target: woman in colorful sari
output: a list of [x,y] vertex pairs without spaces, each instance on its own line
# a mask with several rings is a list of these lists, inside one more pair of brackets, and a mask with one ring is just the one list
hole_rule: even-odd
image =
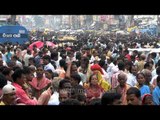
[[37,100],[38,99],[42,92],[46,90],[47,88],[48,90],[48,88],[51,84],[51,80],[47,79],[44,75],[44,71],[42,65],[38,65],[40,66],[37,66],[37,69],[36,74],[37,72],[37,77],[34,77],[31,82],[28,83],[31,85],[33,91],[33,95],[36,96]]
[[92,99],[101,98],[103,93],[104,93],[104,89],[98,84],[98,75],[99,74],[95,73],[91,75],[89,80],[89,84],[88,88],[86,88],[87,103],[88,105]]
[[136,79],[137,77],[137,80],[138,84],[134,87],[136,87],[140,90],[141,94],[141,98],[144,94],[148,94],[146,93],[151,94],[151,92],[149,86],[145,85],[145,75],[142,73],[138,73]]
[[[105,80],[102,76],[103,72],[101,68],[98,64],[94,64],[96,65],[92,65],[91,68],[91,69],[94,74],[97,74],[98,78],[98,84],[103,88],[105,92],[111,89],[111,86],[108,81]],[[84,87],[88,86],[88,84],[84,84]]]

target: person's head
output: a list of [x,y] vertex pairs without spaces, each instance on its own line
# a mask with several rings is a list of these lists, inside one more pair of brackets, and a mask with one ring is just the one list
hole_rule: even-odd
[[44,70],[42,65],[37,65],[37,71],[36,69],[37,78],[42,78],[44,73]]
[[90,105],[101,105],[101,99],[99,98],[95,98],[97,99],[93,99],[87,104]]
[[155,59],[157,55],[158,54],[154,52],[152,53],[151,54],[151,58],[154,59]]
[[7,84],[7,80],[4,75],[0,73],[0,89],[1,89]]
[[98,53],[95,49],[92,54],[94,57],[98,55]]
[[71,74],[71,85],[74,86],[75,86],[79,84],[81,80],[81,76],[77,73],[73,73],[75,74]]
[[138,55],[138,51],[136,50],[135,49],[132,53],[133,57],[134,56]]
[[58,52],[55,51],[51,53],[51,58],[52,60],[57,61],[58,59]]
[[11,48],[9,47],[7,47],[7,52],[10,52]]
[[50,63],[51,59],[52,58],[48,55],[44,55],[46,56],[43,56],[43,61],[44,65],[46,65]]
[[126,83],[127,79],[127,76],[124,72],[120,72],[118,75],[118,81],[120,85],[120,86],[124,87]]
[[2,53],[0,53],[0,59],[3,60],[2,57]]
[[160,67],[160,61],[159,59],[156,65],[156,67]]
[[160,68],[159,66],[156,70],[156,74],[159,75],[160,75]]
[[2,73],[5,68],[8,68],[5,66],[0,66],[0,73]]
[[73,56],[74,58],[74,51],[68,51],[67,53],[68,57],[72,58]]
[[19,58],[15,55],[11,57],[11,60],[16,62],[18,59]]
[[2,90],[2,101],[3,101],[5,105],[13,105],[15,103],[16,99],[16,89],[13,85],[9,84],[8,84],[4,86]]
[[105,60],[100,60],[98,64],[105,70],[107,69],[107,66]]
[[31,57],[28,59],[29,63],[29,67],[31,65],[35,65],[35,61],[33,57]]
[[32,81],[33,77],[34,77],[32,72],[30,68],[25,66],[23,68],[24,73],[26,77],[26,80],[27,82]]
[[139,84],[139,85],[143,86],[141,85],[144,85],[145,81],[145,75],[142,73],[138,73],[136,77],[137,81]]
[[83,68],[87,68],[89,63],[89,61],[88,57],[82,57],[81,60],[81,67]]
[[124,62],[120,61],[118,64],[118,66],[119,70],[125,71],[123,70],[125,70],[125,66]]
[[60,81],[59,85],[59,89],[71,89],[72,86],[70,81],[66,79],[64,79]]
[[104,74],[102,68],[99,66],[101,65],[95,64],[93,65],[92,65],[90,69],[94,72],[94,73],[99,71],[101,74]]
[[70,99],[72,98],[65,100],[59,103],[61,104],[58,105],[81,105],[81,103],[76,99]]
[[36,67],[34,65],[30,65],[29,68],[32,73],[35,73],[36,71]]
[[130,67],[134,64],[132,62],[127,60],[125,63],[125,67],[127,71],[128,69],[128,71],[132,68]]
[[124,56],[125,55],[129,54],[129,49],[128,51],[127,49],[123,51]]
[[121,105],[122,101],[121,100],[121,94],[117,93],[109,92],[105,92],[107,93],[104,93],[101,99],[101,105]]
[[145,70],[144,68],[143,73],[145,77],[145,83],[148,84],[149,84],[152,78],[152,75],[150,70],[146,69]]
[[138,69],[136,65],[132,65],[129,71],[131,72],[129,73],[132,73],[135,77],[137,75],[138,71]]
[[0,66],[3,66],[3,60],[4,59],[0,58]]
[[89,80],[90,85],[94,85],[92,86],[98,85],[98,75],[96,74],[92,74],[89,79]]
[[147,57],[143,54],[140,55],[140,60],[143,60],[143,62],[146,58]]
[[86,96],[83,94],[78,94],[77,97],[78,102],[79,101],[81,105],[85,105],[86,103]]
[[144,69],[147,69],[151,71],[153,66],[152,63],[148,62],[144,64]]
[[71,69],[71,74],[78,73],[77,68],[78,70],[76,62],[72,62]]
[[157,78],[157,86],[159,86],[160,88],[160,75],[158,75]]
[[2,72],[2,73],[6,78],[7,80],[12,81],[12,74],[15,72],[10,68],[5,68]]
[[68,90],[64,89],[60,89],[62,90],[59,90],[59,99],[60,103],[70,98],[70,94]]
[[63,59],[62,58],[59,62],[60,67],[66,68],[64,67],[66,67],[66,61]]
[[31,50],[29,49],[27,49],[27,54],[31,55]]
[[20,85],[21,86],[23,86],[26,80],[26,77],[23,70],[22,69],[19,69],[15,70],[15,71],[12,75],[12,77],[13,81]]
[[141,94],[139,89],[135,87],[130,87],[127,91],[126,95],[127,93],[127,104],[130,105],[140,105],[141,103]]
[[151,94],[144,94],[142,97],[142,105],[154,105],[153,98]]
[[1,51],[4,55],[5,54],[6,50],[3,48],[2,47]]
[[53,79],[53,74],[52,70],[48,69],[50,70],[46,70],[45,73],[46,78],[51,79]]
[[59,87],[60,79],[61,78],[55,77],[51,83],[51,85],[53,92],[56,91],[58,91]]
[[80,52],[76,52],[76,59],[81,60],[81,56],[82,56]]
[[43,56],[43,52],[41,51],[39,51],[38,54],[38,56],[42,57]]

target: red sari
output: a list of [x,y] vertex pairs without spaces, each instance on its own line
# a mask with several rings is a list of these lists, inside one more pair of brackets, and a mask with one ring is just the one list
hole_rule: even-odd
[[88,104],[92,99],[101,98],[103,93],[104,93],[104,90],[98,85],[96,86],[88,86],[90,87],[86,89],[87,100]]

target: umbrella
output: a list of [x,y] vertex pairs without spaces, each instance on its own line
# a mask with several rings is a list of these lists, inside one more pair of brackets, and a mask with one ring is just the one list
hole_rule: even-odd
[[34,45],[38,46],[36,47],[38,48],[42,48],[44,44],[42,41],[35,41],[37,42],[33,42],[29,47],[32,51]]
[[55,44],[49,41],[46,41],[46,45],[48,46],[55,47]]

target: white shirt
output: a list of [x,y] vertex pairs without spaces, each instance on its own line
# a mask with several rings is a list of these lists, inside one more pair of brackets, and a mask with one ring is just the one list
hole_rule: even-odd
[[154,78],[153,76],[150,82],[150,84],[153,84],[154,80],[156,80],[158,76],[159,75],[155,75]]
[[59,100],[59,94],[56,90],[51,97],[48,103],[48,105],[59,105],[60,101]]
[[55,72],[55,69],[51,63],[47,63],[49,64],[45,65],[44,70],[49,70],[49,69],[53,71],[51,72]]
[[90,63],[91,63],[95,61],[95,57],[92,55],[90,59]]
[[152,72],[152,78],[157,75],[156,70],[155,68]]
[[16,65],[20,67],[21,69],[23,67],[22,63],[20,61],[16,60]]
[[132,86],[133,88],[137,83],[136,75],[135,77],[133,74],[129,73],[128,75],[127,73],[127,79],[126,83]]
[[25,66],[28,66],[29,62],[29,58],[33,57],[33,55],[25,54],[24,58]]

